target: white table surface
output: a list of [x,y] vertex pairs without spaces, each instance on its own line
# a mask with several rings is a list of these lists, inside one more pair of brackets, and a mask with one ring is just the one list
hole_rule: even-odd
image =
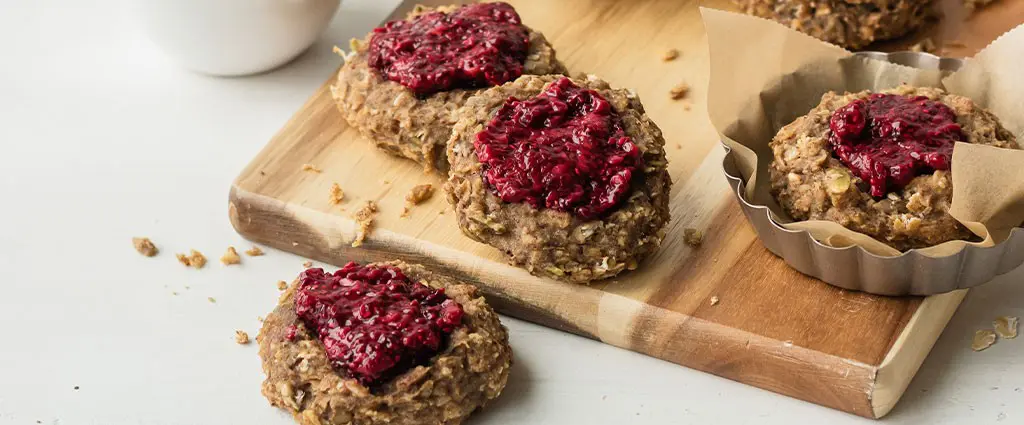
[[[292,278],[301,268],[302,258],[273,250],[238,267],[223,267],[216,261],[227,245],[248,248],[227,222],[228,185],[240,170],[339,63],[330,46],[371,29],[398,0],[346,0],[333,25],[311,51],[283,69],[254,77],[222,80],[189,73],[169,62],[143,37],[127,0],[0,2],[0,272],[0,424],[124,425],[129,424],[290,424],[290,417],[268,405],[259,392],[262,374],[255,344],[240,346],[233,341],[235,328],[256,336],[259,316],[271,310],[277,298],[276,280]],[[588,340],[506,317],[517,361],[503,397],[472,420],[473,424],[613,424],[668,423],[691,424],[863,424],[869,421]],[[969,351],[970,336],[998,315],[1024,315],[1024,275],[1017,272],[970,294],[887,422],[943,424],[1024,423],[1024,340],[1003,341],[981,354]],[[202,271],[185,269],[172,256],[193,247],[205,252],[212,262]],[[163,252],[154,259],[141,257],[131,248],[131,236],[150,236]]]

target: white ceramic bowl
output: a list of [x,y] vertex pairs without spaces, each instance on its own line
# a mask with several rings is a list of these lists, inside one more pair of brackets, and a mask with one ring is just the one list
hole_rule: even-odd
[[263,72],[280,66],[293,59],[312,45],[330,22],[341,0],[141,0],[140,6],[143,23],[153,40],[170,56],[187,68],[203,73],[221,76],[237,76]]

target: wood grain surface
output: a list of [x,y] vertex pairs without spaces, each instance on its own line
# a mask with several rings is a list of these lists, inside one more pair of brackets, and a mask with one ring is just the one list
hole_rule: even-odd
[[[660,251],[633,272],[586,287],[545,280],[506,264],[500,252],[462,236],[442,194],[412,209],[409,218],[401,218],[405,194],[422,182],[440,188],[443,179],[422,173],[420,166],[383,154],[343,123],[324,84],[239,176],[230,191],[230,217],[236,229],[249,239],[331,264],[399,259],[423,264],[460,279],[477,284],[501,312],[780,393],[867,417],[881,417],[896,403],[965,293],[961,292],[928,298],[888,298],[841,290],[794,272],[760,244],[729,192],[721,167],[722,149],[703,109],[708,67],[703,27],[695,1],[511,0],[527,24],[545,33],[571,71],[597,74],[614,85],[636,89],[651,117],[664,131],[673,182],[671,202],[672,221]],[[358,228],[351,215],[370,199],[380,205],[375,227],[361,248],[350,247]],[[698,249],[683,242],[685,228],[701,229],[707,237]],[[682,81],[693,87],[684,101],[670,101],[668,91]],[[329,204],[329,187],[336,182],[345,190],[345,201],[338,206]],[[672,47],[683,53],[676,61],[662,62],[662,54]],[[705,1],[700,5],[731,9],[726,1]],[[322,168],[320,173],[301,170],[304,163]],[[978,41],[961,49],[967,53],[984,45]]]

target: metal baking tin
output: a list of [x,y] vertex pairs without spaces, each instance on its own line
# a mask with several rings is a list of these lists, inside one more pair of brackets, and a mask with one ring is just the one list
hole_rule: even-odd
[[[723,144],[726,150],[723,166],[725,174],[742,209],[765,247],[788,263],[794,269],[838,287],[882,295],[933,295],[976,286],[990,281],[997,276],[1011,271],[1024,263],[1024,229],[1014,228],[1007,240],[992,247],[967,246],[956,254],[940,257],[923,256],[916,250],[907,251],[896,257],[882,257],[871,253],[858,246],[835,248],[821,244],[805,231],[788,230],[782,226],[766,206],[752,204],[745,199],[744,180],[736,166],[730,149]],[[941,58],[927,53],[905,52],[889,53],[861,51],[858,55],[919,68],[955,71],[962,66],[962,60],[950,58]]]

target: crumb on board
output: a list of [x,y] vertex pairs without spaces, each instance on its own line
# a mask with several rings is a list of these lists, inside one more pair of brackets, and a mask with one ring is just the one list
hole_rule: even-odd
[[237,344],[244,345],[249,344],[250,338],[248,334],[244,331],[240,330],[235,330],[235,341]]
[[181,254],[176,254],[178,261],[183,265],[197,269],[200,269],[204,267],[207,261],[204,255],[198,251],[191,249],[189,255]]
[[309,268],[313,266],[313,263],[310,261],[306,261],[302,263],[302,266],[305,268]]
[[690,86],[685,83],[680,83],[669,91],[670,98],[673,100],[678,100],[682,99],[686,97],[690,90]]
[[172,296],[176,296],[180,294],[179,293],[175,291],[173,291],[171,292]]
[[388,185],[386,184],[391,184],[391,181],[389,180],[383,180],[383,184]]
[[1018,326],[1019,318],[1011,316],[1001,316],[994,320],[993,324],[995,332],[1000,338],[1007,339],[1013,339],[1017,337],[1018,333]]
[[688,245],[692,247],[699,247],[703,242],[703,234],[698,230],[694,228],[684,228],[684,242]]
[[910,47],[910,50],[914,52],[918,52],[933,53],[937,51],[937,47],[932,39],[927,38],[915,44]]
[[281,280],[277,282],[277,288],[282,291],[287,289],[287,282],[282,280]]
[[144,256],[148,257],[152,257],[158,254],[159,250],[155,246],[149,238],[143,237],[133,237],[132,240],[135,250]]
[[253,246],[253,247],[245,251],[247,255],[255,257],[256,256],[260,256],[264,255],[264,253],[259,247],[255,246]]
[[992,346],[996,341],[996,333],[991,330],[986,329],[982,330],[977,330],[972,340],[971,347],[973,351],[982,351]]
[[680,56],[680,50],[673,48],[664,52],[662,58],[663,61],[666,62],[672,61],[676,59]]
[[241,259],[236,250],[233,246],[229,246],[225,252],[220,259],[221,263],[225,265],[236,265],[241,263]]
[[675,147],[677,148],[675,149],[679,149],[681,150],[683,146],[682,145],[681,143],[677,143]]
[[713,306],[717,305],[720,301],[719,297],[717,296],[712,296],[710,299],[710,305]]
[[257,316],[257,320],[261,323],[263,323],[265,320],[266,319],[262,316]]
[[344,192],[338,183],[335,182],[331,185],[329,193],[329,201],[331,205],[337,205],[341,203],[344,199]]
[[357,211],[353,217],[356,221],[359,227],[356,236],[351,245],[353,247],[358,247],[362,245],[366,237],[372,228],[375,216],[378,210],[377,205],[374,201],[368,201],[361,209]]
[[212,303],[216,303],[217,302],[215,298],[211,297],[209,297],[207,298],[208,302]]
[[297,242],[292,242],[292,246],[294,247],[299,245],[299,243]]
[[430,199],[434,193],[434,187],[430,184],[421,184],[412,188],[405,198],[407,202],[412,205],[418,205]]
[[302,165],[302,171],[306,171],[316,173],[321,173],[322,171],[321,169],[316,166],[312,164],[307,163]]

